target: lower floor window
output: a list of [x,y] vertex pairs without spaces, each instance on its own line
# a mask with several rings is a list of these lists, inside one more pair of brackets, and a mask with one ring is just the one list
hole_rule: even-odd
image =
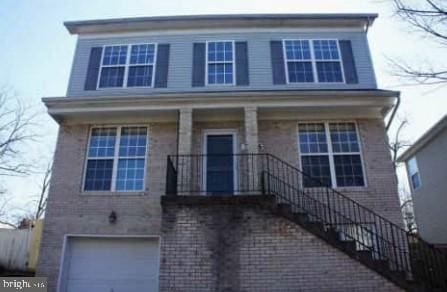
[[302,169],[305,174],[303,181],[304,187],[317,187],[322,185],[336,187],[365,186],[358,134],[355,123],[299,123],[299,142],[300,156]]
[[93,128],[91,132],[87,157],[84,185],[84,190],[89,191],[142,191],[144,188],[144,180],[146,164],[147,140],[147,127],[138,127],[109,127]]

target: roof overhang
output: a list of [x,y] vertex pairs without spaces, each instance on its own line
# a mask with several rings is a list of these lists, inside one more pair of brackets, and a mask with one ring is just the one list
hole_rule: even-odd
[[446,115],[428,130],[410,147],[399,156],[397,160],[399,162],[404,162],[408,160],[412,157],[421,149],[440,134],[443,130],[447,128],[447,115]]
[[251,91],[229,92],[199,92],[163,93],[141,96],[79,97],[62,97],[42,98],[50,114],[58,123],[72,118],[90,116],[100,117],[102,115],[123,115],[134,116],[140,114],[146,115],[177,112],[179,109],[187,107],[197,110],[232,110],[252,106],[256,107],[262,111],[271,110],[278,110],[323,111],[335,111],[340,108],[347,112],[365,109],[373,111],[378,115],[385,116],[394,105],[398,92],[381,90],[342,90],[334,91],[308,90],[294,91]]
[[235,28],[264,28],[287,27],[310,27],[314,28],[329,27],[359,27],[365,29],[371,26],[378,14],[230,14],[226,15],[201,15],[167,16],[141,17],[76,21],[68,21],[63,23],[71,34],[80,34],[126,32],[169,30],[201,29],[205,28],[210,29]]

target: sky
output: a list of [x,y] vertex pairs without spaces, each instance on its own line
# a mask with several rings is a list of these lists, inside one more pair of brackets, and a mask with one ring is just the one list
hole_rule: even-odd
[[[269,1],[239,0],[214,1],[210,0],[165,0],[161,1],[147,0],[63,0],[0,0],[0,42],[2,46],[0,57],[0,87],[5,86],[13,89],[18,98],[40,113],[38,120],[39,126],[34,128],[39,137],[37,142],[31,144],[26,151],[27,158],[42,170],[50,160],[54,151],[57,134],[57,125],[45,112],[45,108],[39,99],[43,97],[64,96],[66,92],[76,40],[76,36],[70,35],[63,25],[63,21],[145,16],[200,14],[254,13],[379,13],[379,17],[369,31],[369,40],[379,88],[402,91],[402,104],[399,109],[398,116],[408,118],[409,124],[403,132],[402,138],[413,142],[447,113],[447,87],[431,86],[411,86],[404,80],[394,77],[388,59],[392,58],[406,61],[411,64],[440,64],[447,59],[445,51],[437,44],[410,30],[407,25],[393,15],[389,1],[385,0],[274,0]],[[37,191],[42,176],[38,173],[27,177],[9,178],[6,183],[12,198],[11,208],[28,208]],[[400,177],[404,177],[400,168]]]

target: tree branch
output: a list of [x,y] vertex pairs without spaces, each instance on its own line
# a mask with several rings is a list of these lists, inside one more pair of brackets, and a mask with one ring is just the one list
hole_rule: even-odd
[[0,220],[0,224],[6,225],[15,229],[17,228],[17,225],[14,224],[4,220]]

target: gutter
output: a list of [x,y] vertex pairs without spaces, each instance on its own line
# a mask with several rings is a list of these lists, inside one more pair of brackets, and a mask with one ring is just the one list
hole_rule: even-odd
[[399,107],[401,100],[400,96],[400,92],[398,92],[396,96],[397,100],[396,104],[393,109],[393,111],[389,120],[386,126],[387,133],[392,123],[396,113]]

